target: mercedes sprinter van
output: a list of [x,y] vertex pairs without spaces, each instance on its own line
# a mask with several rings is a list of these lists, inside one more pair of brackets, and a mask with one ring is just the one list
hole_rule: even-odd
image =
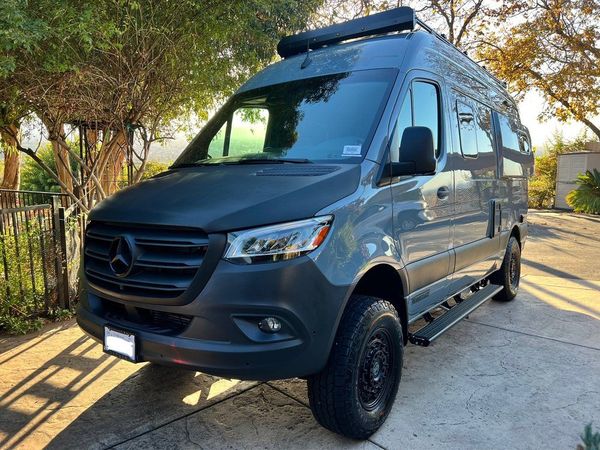
[[[83,330],[103,342],[105,351],[131,361],[173,365],[238,379],[268,380],[295,377],[306,377],[311,409],[320,424],[338,433],[363,440],[377,430],[392,409],[402,372],[403,348],[408,344],[426,346],[488,299],[512,301],[519,287],[520,257],[527,235],[527,178],[533,167],[530,137],[504,84],[419,20],[411,8],[401,8],[284,38],[277,46],[281,59],[247,81],[202,129],[168,171],[117,193],[99,204],[89,216],[84,249],[83,292],[76,319]],[[408,325],[424,317],[424,326],[411,333]]]

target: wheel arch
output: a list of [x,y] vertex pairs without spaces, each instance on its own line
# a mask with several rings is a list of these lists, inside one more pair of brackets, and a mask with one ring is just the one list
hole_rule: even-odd
[[352,300],[352,295],[356,294],[365,295],[376,297],[389,301],[394,307],[399,315],[402,327],[404,344],[406,345],[408,337],[408,307],[405,296],[408,291],[408,280],[404,271],[398,270],[391,265],[386,263],[380,263],[371,267],[365,272],[362,275],[351,291],[347,301],[344,307],[344,311]]

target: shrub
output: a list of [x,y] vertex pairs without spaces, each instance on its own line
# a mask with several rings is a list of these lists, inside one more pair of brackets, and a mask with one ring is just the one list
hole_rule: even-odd
[[600,214],[600,171],[593,169],[592,171],[588,170],[585,174],[579,174],[576,183],[578,184],[578,188],[568,194],[566,198],[567,202],[576,212],[580,212],[592,214]]
[[[51,192],[60,192],[60,187],[56,181],[33,159],[26,157],[22,167],[20,189],[25,190]],[[56,173],[56,163],[51,143],[45,143],[37,152],[37,156]],[[78,170],[78,164],[71,162],[71,169],[75,174]],[[70,144],[74,151],[79,152],[77,142],[71,142]]]
[[565,140],[561,134],[555,134],[545,146],[544,151],[539,154],[535,151],[535,170],[534,174],[529,181],[529,206],[533,208],[548,208],[553,206],[555,197],[557,166],[558,155],[561,154],[585,150],[586,135],[582,135],[573,140],[569,141]]
[[583,443],[577,446],[577,450],[600,450],[600,432],[592,432],[592,425],[588,424],[585,428],[583,433],[581,435],[581,439]]
[[167,170],[171,164],[155,161],[148,161],[141,179],[144,180],[152,177],[153,176],[163,172]]
[[[46,304],[51,305],[55,304],[55,294],[56,281],[54,266],[55,257],[51,234],[38,222],[34,220],[27,226],[15,216],[10,216],[10,219],[4,218],[7,229],[4,234],[0,236],[0,330],[4,330],[14,334],[22,334],[39,328],[42,322],[39,316]],[[50,290],[49,297],[45,299],[46,289]],[[16,236],[13,230],[13,225],[17,230]]]

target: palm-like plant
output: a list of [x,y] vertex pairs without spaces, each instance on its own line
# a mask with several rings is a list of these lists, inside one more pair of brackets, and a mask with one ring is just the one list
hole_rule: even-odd
[[600,171],[593,169],[589,170],[584,174],[579,174],[577,180],[578,188],[567,195],[566,199],[568,204],[573,207],[576,212],[582,212],[592,214],[600,214]]

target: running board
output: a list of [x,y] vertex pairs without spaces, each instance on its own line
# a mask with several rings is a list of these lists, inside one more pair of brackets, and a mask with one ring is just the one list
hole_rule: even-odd
[[490,284],[475,292],[467,299],[455,305],[446,312],[414,333],[409,334],[409,341],[413,344],[426,347],[434,340],[492,297],[497,293],[502,290],[502,287],[494,284]]

